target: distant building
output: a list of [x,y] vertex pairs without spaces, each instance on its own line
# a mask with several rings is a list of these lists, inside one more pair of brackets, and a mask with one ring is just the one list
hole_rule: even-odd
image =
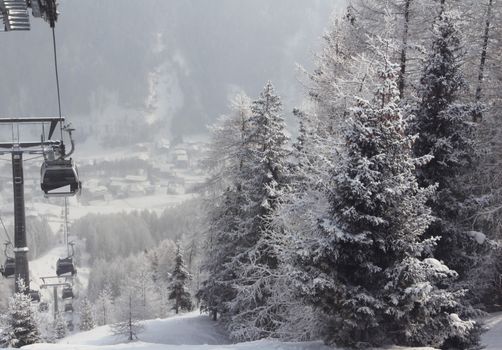
[[181,169],[185,169],[189,167],[189,158],[186,150],[182,149],[176,149],[173,153],[174,156],[173,159],[175,167]]

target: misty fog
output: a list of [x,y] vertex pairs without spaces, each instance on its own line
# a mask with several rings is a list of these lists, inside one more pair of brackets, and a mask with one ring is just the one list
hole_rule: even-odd
[[[286,114],[298,103],[303,89],[297,80],[299,74],[296,64],[311,68],[314,53],[321,43],[320,37],[327,26],[332,12],[341,8],[342,1],[318,0],[243,1],[239,0],[205,1],[196,0],[176,1],[154,0],[87,0],[83,1],[61,1],[59,8],[61,14],[56,29],[63,112],[77,128],[76,138],[81,142],[92,136],[99,140],[112,133],[125,133],[128,129],[113,127],[118,124],[129,125],[135,132],[137,141],[159,137],[171,138],[194,133],[205,133],[207,125],[226,110],[229,96],[241,90],[250,95],[256,94],[267,80],[273,80],[284,101]],[[1,47],[0,62],[2,69],[0,89],[0,102],[2,114],[6,116],[57,115],[57,106],[51,31],[44,21],[33,20],[31,32],[18,32],[0,36]]]

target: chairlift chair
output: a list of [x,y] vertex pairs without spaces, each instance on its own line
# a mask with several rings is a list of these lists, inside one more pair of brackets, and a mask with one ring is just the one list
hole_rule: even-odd
[[73,306],[71,303],[67,303],[66,305],[65,303],[64,310],[66,312],[72,312],[74,311]]
[[1,274],[6,278],[13,277],[15,274],[15,258],[9,257],[7,257],[4,264],[0,269]]
[[62,258],[58,258],[56,269],[56,273],[58,277],[62,275],[68,274],[75,275],[76,273],[76,269],[73,260],[73,256],[68,256],[70,257]]
[[62,292],[62,299],[69,299],[74,297],[73,291],[71,286],[64,286]]
[[76,166],[72,159],[67,159],[45,160],[41,168],[41,187],[46,197],[64,197],[73,196],[79,194],[81,190],[81,183],[79,179],[78,171]]
[[72,320],[68,320],[70,321],[67,321],[67,328],[70,332],[74,330],[74,325]]
[[36,302],[36,303],[40,302],[41,298],[40,292],[36,290],[30,290],[29,293],[32,302]]

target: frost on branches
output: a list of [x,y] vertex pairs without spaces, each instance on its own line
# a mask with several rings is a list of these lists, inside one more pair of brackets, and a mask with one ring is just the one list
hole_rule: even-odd
[[471,120],[480,107],[460,102],[462,94],[466,88],[466,83],[460,70],[461,50],[460,34],[455,23],[457,15],[443,9],[433,28],[433,41],[432,48],[424,69],[419,92],[420,99],[416,114],[413,131],[419,135],[414,147],[416,156],[432,155],[434,159],[418,168],[419,181],[422,186],[438,185],[437,193],[429,203],[436,219],[429,228],[428,235],[441,237],[434,255],[459,273],[462,279],[476,265],[486,245],[479,244],[468,235],[472,228],[468,218],[475,214],[475,205],[471,190],[474,186],[466,182],[466,178],[475,172],[478,157],[475,140],[475,124]]
[[111,329],[114,335],[123,336],[127,337],[128,341],[132,341],[138,339],[138,335],[145,329],[141,322],[141,310],[140,303],[141,301],[138,297],[137,290],[131,280],[129,282],[130,287],[124,287],[119,298],[115,301],[116,309],[116,316],[117,322],[111,325]]
[[88,298],[84,297],[80,303],[79,313],[80,317],[80,321],[79,328],[82,331],[88,331],[94,328],[95,326],[94,314],[92,306]]
[[67,324],[63,313],[62,312],[58,312],[54,321],[53,326],[54,338],[59,339],[61,339],[67,336],[68,332]]
[[276,208],[278,199],[286,181],[288,151],[286,147],[288,139],[285,133],[285,123],[281,115],[282,104],[272,84],[268,81],[259,97],[252,102],[248,128],[245,137],[247,150],[242,170],[241,194],[245,199],[245,205],[239,225],[239,249],[234,257],[236,268],[234,272],[236,277],[232,284],[237,294],[228,304],[231,320],[229,327],[231,337],[236,340],[253,340],[272,335],[276,327],[277,306],[269,301],[274,293],[274,275],[279,263],[276,253],[267,238],[270,217]]
[[353,109],[345,131],[345,155],[342,163],[333,173],[333,188],[330,196],[328,212],[319,221],[317,233],[304,242],[306,246],[296,258],[299,271],[297,278],[304,283],[299,286],[306,301],[328,317],[328,329],[324,337],[329,342],[352,347],[379,346],[388,344],[441,346],[452,338],[467,338],[474,322],[460,320],[456,315],[458,295],[440,288],[456,277],[456,273],[434,259],[422,259],[422,253],[436,243],[434,239],[423,240],[422,235],[433,219],[425,203],[434,192],[434,187],[420,188],[415,177],[415,166],[431,160],[428,156],[416,159],[410,152],[415,138],[406,135],[407,124],[399,106],[398,75],[397,66],[389,61],[386,48],[389,43],[382,42],[382,48],[378,53],[381,60],[378,64],[378,81],[372,102],[360,99]]
[[221,159],[220,163],[226,164],[229,171],[213,171],[213,176],[227,185],[209,208],[209,218],[208,251],[205,268],[209,275],[200,293],[206,309],[213,312],[213,318],[219,312],[224,325],[229,329],[231,337],[237,340],[257,339],[271,334],[276,326],[275,322],[276,308],[269,305],[269,299],[273,292],[273,271],[278,267],[278,260],[267,240],[268,221],[276,206],[278,198],[284,185],[287,168],[286,161],[289,154],[284,120],[280,114],[282,106],[279,96],[275,93],[273,86],[269,81],[258,98],[252,102],[250,108],[245,108],[245,104],[230,118],[220,120],[220,124],[214,130],[223,137],[212,141],[212,158]]
[[9,300],[9,306],[8,311],[2,318],[2,329],[0,343],[7,346],[19,348],[23,346],[36,343],[40,341],[40,335],[37,323],[35,312],[32,308],[31,301],[31,297],[26,292],[26,288],[24,283],[20,278],[17,282],[20,291],[14,294]]
[[211,129],[211,144],[207,162],[211,175],[207,185],[211,190],[206,202],[206,207],[208,226],[205,257],[203,267],[208,276],[198,294],[202,301],[201,309],[210,313],[215,321],[219,315],[225,320],[229,314],[227,304],[236,295],[232,283],[235,278],[234,257],[239,249],[240,244],[239,231],[239,223],[242,218],[245,204],[245,199],[242,193],[241,174],[248,149],[245,137],[249,123],[249,119],[251,112],[250,99],[244,95],[239,95],[232,100],[231,115],[221,117]]
[[174,300],[174,304],[173,308],[177,314],[181,311],[190,311],[193,309],[193,305],[190,293],[187,285],[192,278],[190,274],[187,270],[184,262],[183,257],[180,246],[178,242],[175,262],[175,266],[171,276],[171,281],[169,287],[170,293],[168,297],[170,300]]

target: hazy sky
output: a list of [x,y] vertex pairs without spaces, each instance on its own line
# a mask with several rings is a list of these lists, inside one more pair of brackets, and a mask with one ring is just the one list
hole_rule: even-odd
[[[285,114],[289,114],[292,107],[301,102],[302,91],[297,81],[296,63],[311,67],[313,54],[318,48],[333,11],[342,9],[342,1],[332,0],[95,0],[78,1],[60,0],[60,16],[56,29],[62,91],[63,113],[79,127],[81,139],[93,134],[124,133],[124,127],[136,128],[146,125],[137,137],[153,137],[203,132],[208,124],[225,111],[229,95],[242,90],[254,98],[268,79],[272,80],[285,103]],[[32,31],[0,33],[0,115],[55,115],[57,111],[51,32],[47,24],[39,19],[32,19]],[[159,131],[152,136],[151,129]]]

